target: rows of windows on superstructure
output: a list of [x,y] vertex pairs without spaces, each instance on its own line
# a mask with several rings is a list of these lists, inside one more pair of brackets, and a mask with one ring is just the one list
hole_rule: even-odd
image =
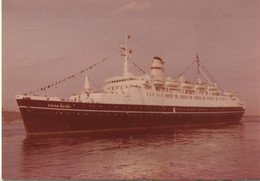
[[[173,95],[163,93],[171,93],[184,94],[179,97],[181,99],[186,99],[205,100],[216,100],[223,101],[228,99],[226,95],[225,97],[219,92],[214,92],[203,90],[193,90],[185,89],[171,88],[159,87],[155,87],[157,93],[147,93],[147,96],[155,96],[160,97],[173,98]],[[124,88],[128,88],[128,86],[110,86],[112,87],[108,87],[108,90],[119,90]],[[136,80],[132,78],[127,78],[129,79],[115,80],[116,81]],[[105,93],[113,93],[117,94],[117,92],[116,91],[114,92],[105,91]],[[153,87],[149,86],[150,87],[145,86],[145,89],[150,89]],[[177,98],[175,94],[175,97],[177,100],[178,96],[177,96]],[[211,96],[218,96],[216,97],[209,97]],[[194,95],[194,97],[192,96],[190,95]],[[115,81],[110,81],[113,82]],[[231,99],[234,100],[236,99]]]
[[120,79],[107,82],[109,84],[118,82],[122,82],[132,80],[137,80],[134,78],[127,78],[125,79]]
[[[216,100],[223,101],[228,100],[228,98],[222,97],[218,96],[220,97],[210,97],[200,96],[178,95],[167,94],[161,93],[146,93],[146,96],[161,97],[172,98],[179,99],[177,98],[182,99],[188,99],[203,100]],[[119,94],[115,91],[116,92],[106,92],[105,90],[105,93],[110,93]],[[234,100],[236,99],[231,99]]]
[[170,93],[174,92],[179,93],[186,94],[190,94],[205,95],[220,96],[222,95],[218,92],[213,92],[202,90],[191,90],[187,89],[171,88],[164,88],[160,87],[162,88],[156,88],[156,91],[162,91]]
[[149,92],[151,93],[146,93],[146,96],[159,97],[173,98],[178,99],[178,98],[181,99],[188,99],[203,100],[218,100],[223,101],[228,99],[224,97],[210,97],[200,96],[182,95],[184,94],[178,95],[165,94],[161,93],[153,93]]
[[[185,94],[190,94],[205,95],[220,96],[222,95],[218,92],[212,92],[210,93],[206,91],[197,91],[193,90],[181,89],[171,89],[165,88],[167,89],[161,88],[156,88],[157,93],[158,92],[173,93],[173,92]],[[107,88],[110,90],[116,90],[124,88],[128,88],[128,86],[124,86],[126,85],[122,86],[112,86]]]
[[[172,93],[184,94],[191,95],[197,95],[214,96],[222,96],[221,93],[217,92],[213,92],[204,90],[191,90],[187,89],[173,88],[157,87],[155,87],[155,90],[159,92]],[[151,89],[150,87],[148,88],[144,87],[147,89]]]

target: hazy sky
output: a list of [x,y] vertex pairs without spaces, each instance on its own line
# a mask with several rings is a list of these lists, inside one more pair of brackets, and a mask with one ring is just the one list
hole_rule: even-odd
[[[153,56],[160,56],[166,63],[166,76],[176,76],[184,70],[194,59],[197,52],[199,52],[200,59],[224,90],[233,90],[239,98],[246,102],[247,114],[260,114],[260,0],[254,0],[158,0],[2,0],[3,12],[2,74],[2,103],[4,108],[18,110],[15,100],[15,95],[39,88],[54,82],[79,71],[104,58],[109,57],[107,61],[88,72],[93,87],[101,88],[105,79],[112,76],[122,74],[123,62],[120,56],[119,46],[127,33],[132,35],[128,45],[134,49],[131,59],[148,72]],[[65,97],[83,89],[84,75],[78,78],[67,82],[60,87],[49,90],[43,93]],[[130,72],[141,75],[133,66],[129,65]],[[196,77],[195,70],[193,74],[186,74],[187,79]]]

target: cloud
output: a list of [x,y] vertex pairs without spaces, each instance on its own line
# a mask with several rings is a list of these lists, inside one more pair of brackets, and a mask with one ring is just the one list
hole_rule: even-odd
[[146,10],[144,9],[149,9],[151,5],[147,2],[139,3],[141,2],[133,2],[126,4],[120,7],[111,13],[111,16],[114,16],[119,15],[125,12],[137,11]]

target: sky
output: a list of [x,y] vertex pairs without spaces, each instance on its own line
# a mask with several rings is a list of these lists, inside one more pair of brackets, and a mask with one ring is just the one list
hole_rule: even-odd
[[[165,61],[166,76],[177,77],[194,59],[198,51],[201,62],[213,76],[224,90],[234,91],[237,97],[246,103],[246,115],[260,115],[260,0],[252,0],[171,0],[74,0],[2,0],[2,107],[14,110],[18,110],[15,100],[15,94],[22,94],[43,87],[79,71],[107,57],[106,61],[87,72],[92,87],[101,89],[105,79],[117,75],[122,75],[123,67],[123,61],[120,55],[119,47],[126,35],[130,34],[129,45],[133,50],[130,59],[149,73],[153,56],[159,56]],[[83,89],[85,73],[77,78],[66,82],[59,86],[42,93],[44,95],[55,95],[61,97],[66,97]],[[190,73],[184,74],[184,78],[188,80],[194,80],[197,76],[192,67]],[[133,65],[129,64],[130,71],[137,75],[143,75]]]

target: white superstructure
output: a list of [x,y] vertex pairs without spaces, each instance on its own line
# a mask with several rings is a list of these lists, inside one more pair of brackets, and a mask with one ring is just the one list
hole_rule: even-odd
[[[177,78],[165,77],[164,61],[158,57],[154,57],[152,64],[150,73],[142,76],[136,76],[128,71],[128,53],[132,50],[128,50],[127,43],[129,37],[125,39],[125,44],[120,47],[124,58],[124,72],[122,76],[117,76],[107,79],[101,91],[95,91],[90,88],[87,75],[85,82],[84,91],[81,92],[70,97],[70,101],[92,103],[120,104],[149,105],[170,106],[205,107],[244,107],[244,103],[239,100],[232,92],[223,91],[217,84],[212,82],[205,74],[200,67],[199,57],[197,55],[196,59],[198,67],[198,82],[188,82],[181,76]],[[207,82],[201,82],[200,76],[206,77]]]

